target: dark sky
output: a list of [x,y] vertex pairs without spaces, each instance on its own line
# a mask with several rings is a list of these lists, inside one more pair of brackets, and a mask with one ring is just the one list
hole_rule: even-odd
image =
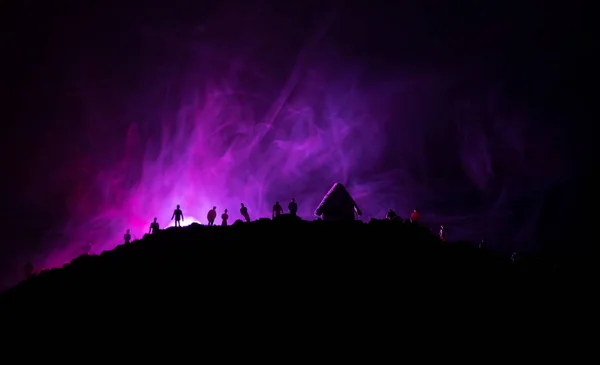
[[[299,3],[271,1],[171,1],[166,2],[66,1],[42,4],[11,2],[2,6],[2,82],[3,124],[0,145],[2,160],[2,229],[7,236],[0,244],[1,266],[0,275],[32,252],[44,251],[42,236],[51,228],[59,227],[74,214],[68,207],[79,182],[94,174],[98,164],[109,165],[122,160],[130,119],[142,118],[144,107],[129,107],[147,103],[158,82],[171,68],[186,67],[202,49],[190,34],[202,33],[201,42],[210,42],[214,54],[229,55],[234,47],[242,53],[245,44],[259,38],[273,38],[266,53],[274,79],[289,72],[284,66],[293,50],[302,48],[310,31],[327,22],[324,50],[364,66],[373,79],[386,79],[391,73],[404,75],[453,74],[470,86],[466,92],[455,79],[451,89],[454,96],[497,85],[502,103],[525,113],[533,134],[548,134],[548,140],[556,144],[556,153],[545,158],[534,157],[551,165],[554,158],[561,178],[553,177],[561,194],[574,189],[575,181],[588,173],[592,150],[588,142],[593,142],[590,69],[593,46],[590,11],[576,1],[559,6],[534,1],[438,2],[350,2],[306,1]],[[458,170],[459,163],[432,157],[429,164],[437,164],[435,169],[419,169],[426,178],[441,179],[429,171]],[[510,175],[522,174],[507,158],[495,157],[494,167],[505,181]],[[473,199],[497,199],[498,191],[485,187],[485,192],[463,193]],[[391,147],[382,159],[397,159],[397,151]],[[430,139],[441,138],[433,132],[440,126],[427,131]],[[441,98],[438,103],[454,104],[454,98]],[[101,114],[111,122],[93,120],[95,114]],[[90,168],[81,161],[103,161]],[[154,127],[139,125],[142,134]],[[537,147],[532,145],[528,153],[535,156]],[[495,147],[498,155],[504,154],[502,147]],[[458,146],[462,141],[446,142]],[[240,32],[242,24],[249,31]]]

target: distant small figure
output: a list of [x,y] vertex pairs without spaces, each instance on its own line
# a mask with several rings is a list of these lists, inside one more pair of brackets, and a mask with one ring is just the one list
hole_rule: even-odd
[[149,233],[155,234],[158,233],[159,229],[159,223],[157,222],[157,218],[155,217],[153,222],[150,224]]
[[228,224],[228,219],[229,217],[227,213],[229,211],[226,209],[225,208],[224,212],[221,217],[222,219],[222,226],[227,226]]
[[209,226],[214,226],[214,222],[217,216],[216,208],[218,207],[214,206],[213,207],[208,213],[207,215],[208,225]]
[[124,237],[125,244],[129,244],[131,242],[131,238],[130,229],[127,229],[125,234]]
[[518,253],[517,252],[513,252],[510,259],[512,264],[518,264],[520,260],[520,257]]
[[291,215],[295,217],[297,214],[298,206],[296,202],[295,203],[295,198],[292,198],[290,203],[288,205],[288,209]]
[[283,209],[279,202],[277,201],[273,207],[272,219],[273,218],[278,217],[282,214],[283,210]]
[[419,212],[415,209],[414,209],[410,216],[410,222],[413,223],[418,223],[420,220],[420,216]]
[[444,226],[442,224],[440,227],[439,233],[439,237],[441,241],[445,242],[446,240],[446,230]]
[[181,227],[181,221],[184,221],[184,219],[182,211],[180,208],[180,205],[177,205],[176,208],[173,213],[171,220],[175,219],[175,227]]
[[516,265],[521,263],[521,258],[522,260],[521,254],[516,251],[511,254],[513,255],[510,255],[510,262],[511,262]]
[[34,268],[30,261],[29,261],[25,264],[24,269],[24,274],[26,278],[27,279],[31,278],[34,274]]
[[397,216],[396,212],[392,209],[390,208],[387,213],[386,215],[386,219],[391,220],[395,219]]
[[244,218],[246,222],[250,222],[250,218],[247,207],[246,208],[242,202],[241,204],[240,213]]
[[481,240],[479,244],[478,243],[478,248],[481,250],[485,250],[487,248],[487,244],[486,244],[485,240]]

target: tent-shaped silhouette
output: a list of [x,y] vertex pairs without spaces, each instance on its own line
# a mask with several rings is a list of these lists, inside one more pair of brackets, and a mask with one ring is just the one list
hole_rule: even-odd
[[343,221],[354,220],[356,215],[361,216],[362,214],[356,203],[345,187],[339,183],[335,183],[327,193],[315,211],[315,215],[320,217],[324,220],[331,221]]

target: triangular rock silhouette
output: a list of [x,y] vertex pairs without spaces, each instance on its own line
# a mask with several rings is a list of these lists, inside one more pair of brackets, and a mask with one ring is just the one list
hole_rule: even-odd
[[344,186],[340,183],[335,183],[327,193],[319,205],[316,209],[314,214],[320,217],[325,221],[345,221],[354,220],[356,215],[361,216],[362,213],[353,198]]

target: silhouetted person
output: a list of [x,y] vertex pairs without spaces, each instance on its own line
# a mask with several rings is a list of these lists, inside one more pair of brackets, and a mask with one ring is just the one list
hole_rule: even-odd
[[485,250],[487,248],[487,244],[486,244],[485,240],[481,240],[479,244],[478,243],[478,248],[482,250]]
[[157,218],[154,218],[154,221],[150,224],[149,233],[156,234],[159,230],[159,223],[157,222]]
[[229,217],[227,213],[229,211],[226,209],[225,208],[224,212],[221,217],[222,219],[222,226],[227,226],[228,224],[228,219]]
[[513,252],[513,254],[511,256],[511,263],[516,264],[520,263],[520,254],[519,256],[518,252]]
[[131,238],[130,229],[127,229],[125,234],[124,237],[125,244],[129,244],[131,242]]
[[217,216],[216,208],[218,207],[214,206],[213,207],[208,213],[207,215],[208,225],[209,226],[213,226],[214,224],[214,222]]
[[25,264],[24,269],[24,274],[26,278],[27,279],[31,278],[34,274],[34,268],[30,261],[29,261]]
[[444,226],[442,225],[441,224],[439,232],[439,236],[440,240],[445,242],[446,240],[446,230]]
[[277,201],[273,208],[272,218],[278,217],[282,214],[283,210],[283,209],[279,202]]
[[292,198],[290,203],[288,205],[288,209],[291,215],[295,217],[297,214],[298,206],[296,202],[295,203],[295,198]]
[[244,218],[246,222],[250,222],[250,218],[247,207],[246,208],[242,202],[241,204],[240,213]]
[[419,212],[415,209],[414,209],[410,216],[410,222],[413,223],[418,223],[420,220],[420,216]]
[[180,205],[177,205],[177,206],[173,213],[171,220],[175,219],[175,226],[177,227],[181,227],[181,221],[184,221],[184,219],[182,211],[180,208]]
[[395,219],[397,216],[397,215],[394,210],[390,208],[387,213],[386,215],[386,219],[391,220]]

